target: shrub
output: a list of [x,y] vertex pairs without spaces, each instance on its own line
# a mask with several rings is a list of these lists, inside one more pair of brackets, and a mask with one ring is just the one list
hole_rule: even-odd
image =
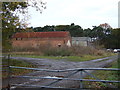
[[34,54],[38,55],[53,56],[79,56],[90,55],[101,56],[106,54],[107,53],[103,50],[97,48],[91,47],[77,46],[73,45],[75,46],[69,47],[65,46],[57,47],[53,47],[52,45],[48,44],[44,45],[42,45],[36,48],[26,47],[28,48],[13,48],[13,51],[18,52],[30,52],[30,53],[34,52]]
[[49,56],[70,56],[72,53],[71,49],[67,47],[48,47],[50,48],[45,48],[42,52],[44,55]]

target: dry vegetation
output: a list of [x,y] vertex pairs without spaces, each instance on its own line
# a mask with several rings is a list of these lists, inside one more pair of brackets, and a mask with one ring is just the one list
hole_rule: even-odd
[[86,55],[101,56],[106,55],[107,57],[107,53],[109,56],[110,52],[108,52],[99,48],[89,47],[77,46],[67,47],[63,46],[65,47],[52,47],[49,45],[45,45],[37,48],[29,48],[31,47],[23,48],[13,48],[12,53],[17,54],[31,55],[35,55],[48,56],[81,56]]

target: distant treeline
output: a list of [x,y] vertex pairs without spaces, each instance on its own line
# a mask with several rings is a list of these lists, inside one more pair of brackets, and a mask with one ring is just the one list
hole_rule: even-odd
[[100,45],[102,45],[106,48],[114,48],[112,49],[116,48],[120,48],[120,40],[119,42],[120,38],[120,28],[112,29],[107,23],[103,24],[101,24],[98,26],[93,26],[93,27],[91,30],[90,28],[84,29],[80,26],[79,25],[75,25],[73,22],[71,25],[61,25],[53,26],[55,25],[49,26],[47,25],[43,27],[36,27],[32,28],[34,27],[26,28],[28,29],[24,31],[27,32],[25,31],[30,32],[40,32],[55,31],[69,31],[72,37],[89,37],[93,38],[94,42]]

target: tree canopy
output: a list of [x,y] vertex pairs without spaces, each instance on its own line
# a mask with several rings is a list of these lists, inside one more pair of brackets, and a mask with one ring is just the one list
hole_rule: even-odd
[[45,7],[45,3],[41,2],[43,1],[37,2],[40,0],[30,0],[28,3],[27,0],[25,1],[27,2],[3,2],[2,5],[2,11],[0,11],[2,16],[2,43],[3,49],[9,49],[10,47],[10,38],[13,33],[18,32],[21,30],[22,30],[22,28],[26,26],[26,23],[24,23],[20,22],[19,14],[17,13],[20,13],[24,16],[27,12],[27,7],[31,6],[36,8],[36,10],[40,11],[41,14],[42,10],[43,9],[47,8]]
[[37,27],[33,28],[33,31],[36,32],[40,32],[53,31],[69,31],[72,37],[82,37],[83,35],[83,30],[81,26],[77,25],[76,26],[73,22],[71,25],[61,25],[53,26],[55,25],[49,26],[47,25],[43,27]]
[[104,44],[106,48],[110,48],[115,49],[115,48],[119,49],[120,47],[120,40],[119,42],[120,38],[120,28],[115,28],[117,29],[112,29],[111,32],[111,34],[103,40],[104,42]]

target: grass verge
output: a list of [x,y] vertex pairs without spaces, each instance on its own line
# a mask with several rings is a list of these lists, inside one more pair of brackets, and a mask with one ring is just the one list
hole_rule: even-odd
[[[25,67],[37,67],[35,66],[30,63],[23,61],[19,60],[9,59],[9,63],[8,64],[8,59],[2,59],[2,71],[3,69],[2,73],[2,77],[3,79],[9,77],[8,74],[9,76],[9,68],[7,67],[8,65],[12,66]],[[10,72],[11,70],[10,75],[22,75],[26,73],[32,72],[32,70],[20,69],[16,69],[12,68],[11,67]]]
[[[94,77],[95,76],[101,80],[108,80],[113,81],[111,80],[115,81],[113,80],[119,81],[120,79],[119,74],[120,76],[120,72],[116,71],[101,71],[103,70],[99,71],[101,70],[97,71],[94,73]],[[86,82],[84,83],[87,88],[92,88],[105,89],[110,89],[107,85],[101,82]],[[111,63],[109,68],[118,68],[118,66],[120,63],[120,62],[114,61],[116,62]],[[110,83],[108,84],[113,85],[118,88],[119,87],[120,87],[119,85],[120,83]],[[95,80],[95,79],[88,76],[89,77],[84,78],[87,79],[91,79]]]
[[112,55],[116,55],[114,54],[105,55],[99,56],[93,55],[89,55],[75,56],[47,56],[33,55],[24,55],[20,54],[22,55],[18,54],[20,55],[14,54],[11,56],[16,57],[22,57],[35,58],[44,58],[49,59],[62,60],[71,61],[76,62],[87,61],[91,60],[96,59],[107,57]]

